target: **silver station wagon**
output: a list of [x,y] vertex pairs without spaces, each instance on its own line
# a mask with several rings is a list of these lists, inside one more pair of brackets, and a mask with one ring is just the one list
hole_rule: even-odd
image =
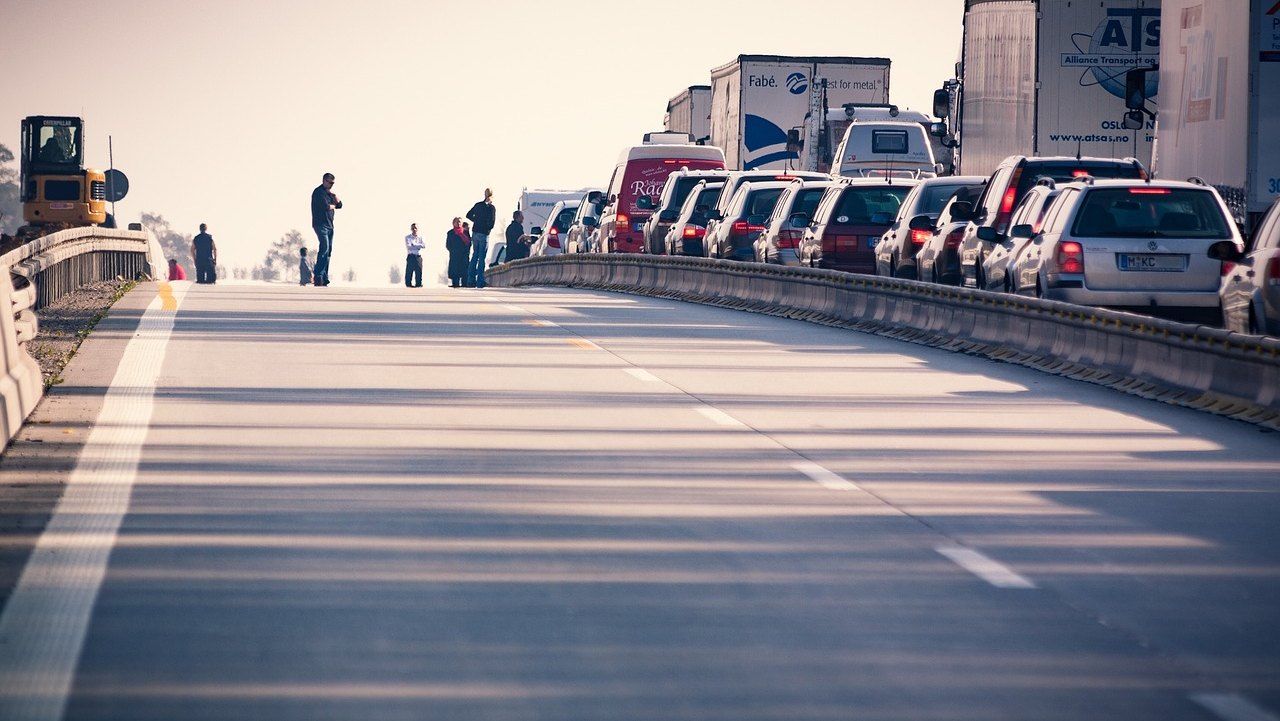
[[1010,272],[1014,292],[1090,306],[1101,306],[1217,323],[1219,319],[1219,287],[1224,265],[1207,255],[1210,246],[1227,240],[1242,248],[1241,236],[1224,202],[1212,187],[1192,182],[1125,180],[1088,180],[1066,185],[1046,214],[1039,233],[1032,226],[1011,227],[1010,236],[1029,238],[1028,245]]

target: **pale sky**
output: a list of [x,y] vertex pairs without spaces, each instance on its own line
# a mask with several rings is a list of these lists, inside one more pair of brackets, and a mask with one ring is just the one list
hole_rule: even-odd
[[709,84],[709,70],[744,54],[880,56],[892,58],[891,102],[927,111],[933,89],[950,75],[960,46],[961,0],[862,0],[574,2],[381,2],[222,0],[217,2],[0,0],[0,142],[17,151],[20,118],[30,115],[80,115],[86,119],[86,159],[94,167],[107,168],[107,134],[113,135],[116,165],[131,178],[130,196],[118,206],[121,224],[157,211],[186,233],[207,221],[227,267],[259,263],[269,244],[294,227],[315,247],[307,202],[323,171],[333,171],[345,208],[337,213],[332,275],[354,266],[362,283],[385,283],[389,265],[404,265],[403,235],[415,220],[431,246],[441,246],[451,217],[464,214],[486,186],[494,188],[502,228],[523,186],[576,188],[606,184],[618,151],[661,126],[667,100],[688,85]]

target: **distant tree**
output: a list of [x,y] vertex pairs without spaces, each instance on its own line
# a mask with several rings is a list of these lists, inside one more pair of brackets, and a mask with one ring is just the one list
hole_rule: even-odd
[[232,277],[236,279],[247,279],[250,275],[250,270],[242,266],[235,266],[232,270]]
[[183,234],[175,230],[163,216],[157,213],[143,212],[141,216],[142,224],[153,232],[162,248],[167,259],[176,259],[180,265],[189,270],[194,269],[194,263],[190,253],[193,235]]
[[218,265],[216,268],[216,278],[220,279],[224,279],[229,278],[228,271],[227,267],[223,265]]
[[300,248],[304,247],[304,240],[302,234],[294,228],[272,244],[267,253],[268,264],[277,269],[281,277],[286,281],[295,282],[299,281],[298,261]]
[[15,158],[14,154],[4,145],[0,143],[0,233],[13,234],[23,223],[22,213],[20,201],[19,172],[17,168],[12,165]]
[[393,264],[389,270],[389,282],[392,284],[398,284],[404,281],[400,268],[397,264]]
[[357,276],[354,268],[349,267],[345,273],[344,272],[343,278],[346,282],[355,283]]

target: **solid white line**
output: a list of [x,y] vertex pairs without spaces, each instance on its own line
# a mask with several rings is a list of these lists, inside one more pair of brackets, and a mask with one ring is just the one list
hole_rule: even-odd
[[724,426],[732,426],[741,427],[746,426],[742,422],[719,410],[708,406],[700,406],[695,410],[704,416],[718,424]]
[[860,490],[858,486],[835,473],[815,463],[808,461],[801,461],[791,464],[795,469],[819,484],[831,490],[844,491],[853,491]]
[[1200,705],[1225,721],[1280,721],[1277,716],[1260,707],[1248,699],[1238,694],[1218,693],[1196,693],[1189,696],[1192,701]]
[[515,305],[508,304],[504,304],[504,307],[515,312],[525,314],[526,312],[522,307]]
[[[128,508],[142,448],[151,422],[155,389],[179,302],[190,284],[180,283],[171,287],[161,283],[161,291],[144,312],[136,332],[124,352],[97,419],[59,501],[31,555],[0,617],[0,718],[12,721],[55,721],[62,717],[94,606],[120,524]],[[74,536],[87,542],[70,547],[61,541]]]
[[960,546],[941,546],[934,549],[961,567],[998,588],[1021,589],[1037,588],[1033,582],[993,559],[973,549]]
[[642,369],[634,368],[625,368],[624,371],[631,375],[637,379],[646,382],[661,382],[659,378],[648,372]]
[[525,322],[531,325],[539,327],[558,327],[556,323],[543,319],[526,319]]

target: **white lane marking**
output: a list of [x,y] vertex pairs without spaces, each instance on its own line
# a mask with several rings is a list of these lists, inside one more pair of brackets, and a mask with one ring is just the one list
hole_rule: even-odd
[[525,319],[523,322],[530,325],[538,327],[558,327],[556,323],[542,319]]
[[793,462],[792,467],[819,484],[831,490],[844,491],[853,491],[860,490],[857,485],[818,464],[808,461]]
[[[179,303],[189,284],[161,284],[160,294],[149,304],[124,352],[100,412],[61,496],[0,617],[0,718],[15,721],[55,721],[63,716],[90,619],[120,524],[128,508],[142,448],[151,422],[155,390]],[[67,547],[66,537],[82,538],[87,542]]]
[[717,409],[706,406],[699,406],[696,410],[701,414],[719,425],[726,426],[744,427],[746,425],[729,415]]
[[998,588],[1021,589],[1034,589],[1037,585],[1006,566],[976,550],[960,546],[939,546],[935,550],[961,567]]
[[602,348],[593,342],[582,338],[569,338],[567,340],[570,344],[582,349],[596,351],[603,350]]
[[1205,708],[1224,721],[1280,721],[1277,716],[1260,707],[1248,699],[1238,694],[1220,693],[1196,693],[1189,696],[1192,701]]
[[641,381],[648,382],[661,382],[659,378],[648,372],[642,369],[634,368],[625,368],[624,371]]
[[504,307],[515,312],[523,314],[528,313],[521,307],[516,305],[508,304],[504,304]]

